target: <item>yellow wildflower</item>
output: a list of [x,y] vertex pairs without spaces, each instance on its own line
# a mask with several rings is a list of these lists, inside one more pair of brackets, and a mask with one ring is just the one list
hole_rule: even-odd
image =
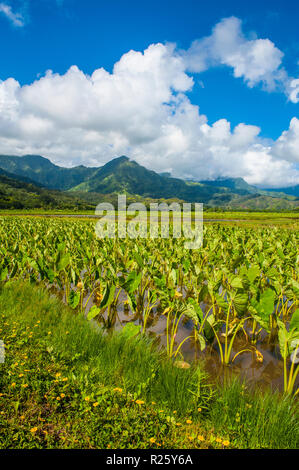
[[223,446],[229,446],[230,444],[231,443],[227,440],[225,440],[222,442]]
[[136,400],[136,403],[140,405],[144,404],[145,402],[142,400]]
[[198,438],[198,440],[203,442],[205,440],[204,437],[205,436],[199,435]]
[[31,434],[32,433],[35,433],[36,432],[38,428],[36,427],[34,427],[30,429]]
[[181,298],[183,296],[182,293],[181,293],[177,291],[176,290],[174,297],[177,298]]

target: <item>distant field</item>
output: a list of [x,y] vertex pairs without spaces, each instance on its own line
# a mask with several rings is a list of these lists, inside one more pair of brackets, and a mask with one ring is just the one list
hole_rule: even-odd
[[[204,219],[215,219],[252,220],[259,220],[288,219],[299,220],[299,211],[285,212],[257,211],[259,212],[233,211],[204,211]],[[56,215],[85,216],[96,216],[94,210],[77,211],[73,210],[43,210],[39,209],[25,210],[9,209],[11,210],[4,209],[0,209],[0,215]]]
[[[230,225],[242,227],[263,227],[277,227],[295,230],[299,230],[299,212],[220,212],[204,212],[203,216],[204,224],[220,223],[224,225]],[[14,216],[25,217],[31,217],[62,218],[72,220],[76,219],[87,222],[91,220],[100,217],[95,215],[94,211],[67,211],[47,210],[49,211],[35,210],[31,211],[27,210],[20,211],[16,210],[0,210],[0,216],[6,216],[10,217]],[[120,214],[115,210],[115,218],[116,222],[120,216]],[[131,220],[133,216],[127,216],[127,220]],[[170,221],[172,220],[172,216],[170,214]]]

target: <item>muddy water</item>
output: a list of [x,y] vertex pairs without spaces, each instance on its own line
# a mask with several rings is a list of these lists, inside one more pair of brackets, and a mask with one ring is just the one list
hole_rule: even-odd
[[[261,332],[255,345],[251,345],[246,339],[242,332],[236,337],[231,355],[231,359],[240,351],[244,349],[250,350],[238,355],[234,361],[227,366],[223,367],[220,360],[219,348],[216,341],[211,345],[207,345],[204,351],[200,351],[199,344],[194,342],[194,325],[192,321],[183,317],[180,322],[175,340],[175,350],[186,338],[191,337],[184,342],[180,350],[184,360],[188,362],[199,361],[204,365],[204,368],[208,373],[212,382],[222,382],[226,376],[237,376],[245,380],[248,386],[263,388],[270,386],[275,390],[283,391],[283,363],[280,354],[278,344],[269,344],[268,339],[269,337],[266,332]],[[104,314],[102,321],[111,329],[119,330],[129,322],[133,322],[138,325],[143,325],[142,319],[134,316],[128,307],[124,307],[124,303],[128,297],[121,291],[119,298],[119,304],[116,310],[114,310],[111,320],[107,325],[107,314]],[[146,330],[147,334],[153,338],[159,347],[166,349],[167,340],[166,333],[166,328],[167,318],[163,315],[154,307],[147,321],[147,326]],[[262,362],[257,360],[256,349],[262,354]],[[95,304],[92,298],[87,305],[87,311]],[[299,385],[299,375],[295,384],[295,390]],[[249,337],[250,328],[248,324],[246,331]],[[224,337],[220,339],[224,344]],[[206,306],[200,305],[204,310]]]

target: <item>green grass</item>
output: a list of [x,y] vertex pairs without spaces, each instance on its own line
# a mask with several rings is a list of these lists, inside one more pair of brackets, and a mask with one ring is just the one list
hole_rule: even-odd
[[0,364],[0,448],[158,448],[223,448],[223,440],[227,447],[248,448],[298,448],[299,439],[298,412],[292,399],[268,392],[252,394],[237,381],[224,387],[212,388],[201,367],[194,365],[189,369],[179,369],[144,336],[131,337],[125,331],[108,336],[96,326],[67,308],[59,300],[42,289],[31,285],[12,282],[0,287],[0,338],[4,341],[6,349],[6,359],[4,364]]
[[247,392],[245,384],[241,384],[238,380],[233,380],[229,385],[222,387],[221,394],[211,407],[209,417],[211,421],[215,426],[215,430],[219,432],[223,429],[227,429],[233,442],[233,435],[237,440],[241,441],[243,446],[249,448],[298,448],[299,444],[299,429],[298,414],[295,410],[299,403],[295,399],[275,393],[268,392],[262,393],[257,389],[255,391]]

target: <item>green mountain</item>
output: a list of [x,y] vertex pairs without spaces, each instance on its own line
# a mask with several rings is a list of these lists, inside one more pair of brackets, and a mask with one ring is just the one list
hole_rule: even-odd
[[217,187],[228,188],[233,192],[237,194],[243,195],[250,194],[255,194],[260,191],[254,186],[250,185],[242,178],[218,178],[214,180],[200,180],[200,183],[213,187]]
[[283,188],[276,188],[269,190],[267,191],[269,191],[281,194],[285,194],[293,196],[297,198],[299,198],[299,185],[295,185],[295,186]]
[[298,205],[294,199],[285,195],[281,195],[260,190],[248,184],[241,178],[223,178],[212,181],[208,180],[198,182],[186,181],[151,171],[124,156],[114,159],[99,169],[87,180],[71,190],[105,194],[118,193],[126,193],[132,195],[138,195],[144,198],[165,199],[175,198],[189,202],[202,202],[207,205],[233,208],[252,209],[256,207],[262,210],[274,208],[290,210]]
[[48,209],[81,210],[94,209],[94,205],[90,204],[78,195],[68,193],[64,193],[59,191],[46,189],[38,186],[25,177],[17,177],[1,169],[0,170],[0,209]]
[[[0,156],[0,175],[13,181],[8,182],[3,180],[1,184],[6,184],[5,191],[0,194],[3,203],[3,194],[9,192],[9,199],[18,200],[17,204],[42,204],[66,206],[72,207],[76,204],[81,207],[85,205],[92,207],[103,201],[117,201],[117,194],[126,193],[129,201],[143,201],[148,205],[151,200],[176,200],[190,202],[202,202],[207,206],[239,209],[285,209],[290,210],[299,206],[299,198],[279,192],[262,190],[248,184],[241,178],[220,178],[215,180],[193,181],[187,181],[169,176],[169,174],[159,174],[144,167],[124,156],[116,158],[99,168],[89,168],[82,166],[71,168],[64,168],[53,164],[47,159],[40,156],[28,155],[21,157]],[[16,193],[12,196],[11,187],[22,191],[24,199]],[[63,190],[68,192],[62,192],[56,190]]]
[[36,186],[41,186],[40,184],[27,177],[13,174],[6,171],[1,168],[0,169],[0,180],[11,179],[19,181],[17,182],[22,182],[35,185]]
[[[192,202],[207,202],[213,196],[219,192],[219,188],[195,182],[188,182],[180,179],[162,175],[147,169],[134,161],[130,161],[128,157],[123,156],[114,159],[99,169],[89,178],[84,182],[71,190],[78,191],[94,192],[104,194],[109,194],[113,192],[132,194],[136,194],[148,198],[152,198],[156,199],[163,198],[169,199],[175,197],[181,200]],[[228,188],[222,188],[221,193],[229,193]]]
[[46,158],[36,155],[26,155],[21,157],[13,156],[0,155],[0,167],[8,172],[19,176],[26,177],[44,186],[52,189],[67,190],[79,184],[92,175],[97,168],[90,168],[82,166],[79,166],[71,168],[63,168],[52,163]]

